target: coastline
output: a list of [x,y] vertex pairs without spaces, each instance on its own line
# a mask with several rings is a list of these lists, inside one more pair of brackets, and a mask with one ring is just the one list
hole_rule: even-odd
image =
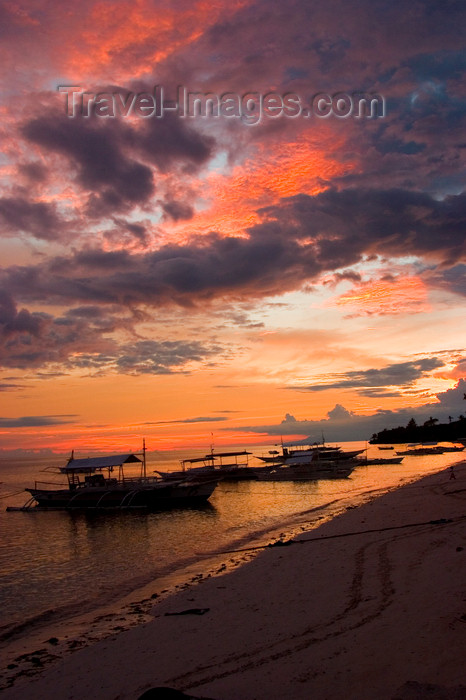
[[[63,656],[34,676],[18,678],[14,686],[2,692],[6,700],[18,700],[26,696],[68,698],[89,696],[98,700],[135,700],[148,687],[165,685],[219,700],[281,698],[331,700],[344,694],[351,700],[393,700],[402,684],[421,683],[447,688],[452,699],[455,687],[466,684],[463,655],[466,631],[465,589],[466,523],[464,506],[466,498],[466,461],[455,465],[456,480],[450,480],[447,469],[396,489],[344,512],[314,529],[296,537],[288,546],[266,547],[243,567],[247,551],[234,553],[237,568],[221,577],[202,573],[202,561],[189,583],[181,584],[174,594],[132,602],[128,597],[127,611],[136,625],[121,632],[112,617],[98,617],[103,638],[88,639],[89,646]],[[59,644],[46,643],[43,633],[39,644],[46,650],[39,662],[44,664]],[[188,610],[204,611],[204,614],[175,614]]]

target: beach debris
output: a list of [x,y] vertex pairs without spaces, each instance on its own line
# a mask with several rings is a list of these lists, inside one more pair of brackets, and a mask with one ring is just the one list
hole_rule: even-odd
[[287,546],[293,543],[293,540],[284,540],[280,539],[267,545],[268,547]]
[[214,700],[211,698],[189,695],[182,692],[176,689],[168,687],[155,687],[157,688],[152,688],[144,692],[137,700]]
[[438,525],[441,524],[445,524],[453,522],[452,519],[440,518],[440,519],[428,521],[430,522],[428,524]]
[[169,612],[165,613],[165,616],[182,615],[202,615],[210,611],[210,608],[191,608],[185,610],[174,612]]
[[48,639],[47,642],[48,643],[52,645],[57,645],[59,642],[58,638],[54,637],[52,637]]

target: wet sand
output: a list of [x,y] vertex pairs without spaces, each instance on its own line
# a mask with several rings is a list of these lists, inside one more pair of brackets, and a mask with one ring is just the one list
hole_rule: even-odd
[[[66,639],[58,628],[53,637],[37,639],[38,645],[27,659],[16,658],[16,668],[8,668],[8,678],[15,684],[1,693],[5,700],[44,699],[136,700],[149,687],[168,686],[190,694],[222,700],[310,700],[334,700],[343,696],[348,700],[463,700],[466,694],[466,463],[454,466],[456,479],[451,479],[449,469],[407,485],[356,508],[352,508],[316,529],[264,549],[250,562],[220,577],[193,573],[191,585],[181,587],[175,595],[129,602],[120,623],[112,611],[95,620],[95,633],[69,654],[76,637]],[[246,551],[227,555],[238,563],[252,555]],[[132,614],[136,626],[125,629]]]

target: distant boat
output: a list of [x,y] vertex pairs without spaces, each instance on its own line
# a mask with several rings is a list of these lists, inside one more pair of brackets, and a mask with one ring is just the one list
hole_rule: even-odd
[[353,459],[364,452],[364,449],[349,451],[344,451],[340,446],[332,447],[323,444],[304,441],[285,443],[281,445],[281,451],[273,450],[268,455],[257,457],[262,461],[267,463],[282,464],[289,464],[298,460],[305,462],[314,459],[321,461],[344,461]]
[[[176,480],[166,480],[156,477],[146,477],[145,447],[142,456],[134,453],[81,459],[74,459],[73,455],[64,467],[59,468],[59,473],[67,475],[68,485],[64,487],[57,484],[54,488],[50,488],[51,484],[43,484],[36,482],[34,487],[25,489],[32,495],[30,501],[22,508],[7,508],[7,510],[52,509],[72,510],[77,509],[104,509],[113,508],[124,509],[137,508],[158,509],[206,502],[217,486],[216,478],[202,481],[184,477]],[[140,466],[140,474],[129,476],[126,471],[127,464]],[[116,467],[119,473],[114,476]]]
[[456,441],[462,444],[456,445],[438,445],[438,443],[424,443],[419,446],[419,443],[412,444],[407,446],[413,448],[403,451],[397,451],[396,455],[417,456],[424,456],[455,452],[460,452],[465,449],[465,445],[463,445],[461,439]]
[[403,460],[403,455],[398,457],[376,458],[372,458],[357,460],[358,466],[374,465],[395,464],[400,464]]
[[394,447],[392,446],[379,446],[378,449],[381,450],[394,450]]
[[247,451],[233,451],[217,453],[212,450],[209,454],[199,457],[182,460],[181,465],[181,470],[169,471],[155,470],[155,472],[167,480],[195,477],[199,479],[210,479],[214,477],[218,479],[250,479],[255,478],[255,470],[249,466],[248,459],[251,453]]
[[348,462],[341,464],[337,462],[327,461],[314,460],[300,461],[280,466],[278,465],[267,471],[260,473],[257,478],[261,481],[309,481],[346,478],[351,474],[354,469],[355,465]]
[[411,456],[424,456],[442,454],[446,451],[441,445],[436,447],[420,447],[418,448],[414,447],[410,449],[402,451],[396,451],[396,455]]

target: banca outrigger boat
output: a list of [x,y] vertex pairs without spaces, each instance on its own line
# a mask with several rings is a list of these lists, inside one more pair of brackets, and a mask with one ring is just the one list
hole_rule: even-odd
[[[206,502],[217,486],[218,480],[214,478],[199,480],[188,475],[178,479],[170,480],[146,475],[145,446],[141,454],[133,453],[79,459],[75,459],[73,454],[65,466],[58,469],[59,473],[66,475],[68,483],[64,485],[36,482],[34,487],[25,489],[31,494],[31,498],[21,510],[27,510],[31,508],[72,510],[77,509],[139,508],[156,509],[196,504]],[[139,475],[127,475],[127,465],[139,465]],[[18,510],[16,507],[7,510]]]

